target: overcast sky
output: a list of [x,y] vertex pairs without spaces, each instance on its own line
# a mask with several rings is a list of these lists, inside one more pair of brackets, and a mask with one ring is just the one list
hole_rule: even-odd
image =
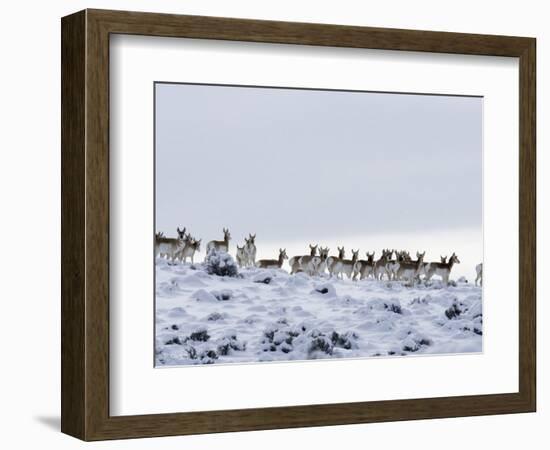
[[383,241],[383,236],[466,232],[481,235],[482,219],[482,98],[464,97],[200,85],[156,84],[156,228],[174,236],[176,226],[186,226],[196,236],[204,240],[221,239],[221,227],[229,227],[235,240],[240,243],[248,232],[257,233],[259,241],[274,246],[285,246],[285,242],[334,241],[347,236],[381,236],[379,248],[394,245]]

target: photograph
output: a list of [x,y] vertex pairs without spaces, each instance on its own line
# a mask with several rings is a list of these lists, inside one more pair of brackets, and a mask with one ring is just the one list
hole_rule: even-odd
[[297,87],[228,85],[156,81],[154,85],[154,252],[150,266],[154,272],[155,364],[156,368],[216,364],[280,362],[350,358],[389,358],[426,355],[454,355],[483,352],[483,96],[364,91]]

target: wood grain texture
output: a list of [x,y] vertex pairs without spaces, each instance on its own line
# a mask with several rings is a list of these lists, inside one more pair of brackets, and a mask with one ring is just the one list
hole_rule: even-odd
[[[360,423],[535,411],[536,402],[535,362],[536,358],[535,262],[536,256],[535,199],[535,39],[528,38],[281,22],[97,10],[87,10],[62,19],[62,297],[62,430],[84,440],[110,439]],[[520,138],[519,147],[520,169],[520,258],[528,263],[519,265],[520,285],[519,289],[520,315],[519,393],[338,404],[114,417],[109,416],[109,35],[113,33],[342,47],[520,57]]]
[[519,116],[520,120],[519,141],[519,260],[519,348],[520,392],[531,405],[533,412],[536,408],[536,42],[533,38],[526,47],[520,58],[520,95]]
[[83,437],[85,426],[84,422],[85,400],[85,327],[86,323],[84,311],[85,253],[84,247],[85,225],[85,210],[84,206],[85,186],[85,12],[80,12],[64,18],[62,24],[62,46],[61,50],[62,68],[61,112],[62,116],[61,140],[62,146],[61,173],[61,198],[62,265],[61,348],[62,356],[61,379],[62,387],[61,428],[63,432],[79,437]]

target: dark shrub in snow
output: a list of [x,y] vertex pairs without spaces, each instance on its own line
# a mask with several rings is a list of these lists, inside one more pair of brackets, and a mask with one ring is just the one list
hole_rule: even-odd
[[208,350],[200,354],[201,363],[206,364],[210,364],[214,363],[214,360],[218,359],[218,354],[213,350]]
[[218,312],[214,312],[209,315],[208,314],[207,320],[210,321],[215,321],[222,320],[224,319],[224,315]]
[[224,290],[219,292],[217,291],[212,291],[211,294],[215,296],[218,301],[226,301],[231,299],[232,297],[232,291],[228,290]]
[[205,261],[204,265],[207,273],[213,275],[221,276],[238,277],[238,270],[237,265],[232,256],[225,252],[219,251],[212,249],[208,254]]
[[206,329],[200,329],[191,333],[189,337],[192,341],[207,342],[210,337],[208,334]]
[[397,314],[402,314],[402,309],[400,305],[399,304],[391,303],[390,305],[386,304],[384,305],[386,309]]
[[429,339],[425,338],[410,338],[405,341],[402,350],[406,352],[416,352],[421,349],[422,346],[428,346],[432,344],[432,343]]
[[187,345],[185,349],[187,353],[187,357],[192,360],[196,361],[196,363],[205,364],[213,364],[219,357],[215,350],[211,349],[202,350],[198,350],[195,346],[191,345]]
[[189,359],[193,359],[191,360],[197,359],[197,352],[195,348],[191,346],[188,346],[186,349]]
[[165,345],[182,345],[183,343],[183,342],[179,337],[175,337],[171,339],[167,341],[166,341]]
[[321,334],[313,338],[308,349],[308,354],[311,355],[316,352],[322,352],[328,355],[332,355],[334,346],[331,340],[324,334]]
[[314,290],[310,293],[315,294],[322,294],[323,296],[330,297],[336,297],[336,289],[335,289],[333,284],[329,282],[325,283],[314,285]]
[[308,334],[312,339],[308,349],[308,353],[310,357],[317,352],[321,352],[331,356],[336,348],[342,348],[348,350],[358,347],[356,343],[358,336],[353,332],[338,333],[337,331],[333,331],[327,335],[316,330],[314,330]]
[[269,283],[273,280],[272,279],[271,277],[264,277],[266,278],[261,277],[253,281],[256,283],[271,284]]
[[355,333],[351,332],[347,332],[343,334],[340,334],[335,331],[333,331],[331,335],[331,340],[334,346],[343,348],[349,350],[356,347],[356,341],[358,337]]
[[264,352],[275,352],[280,350],[284,353],[288,353],[294,350],[294,341],[306,328],[303,326],[295,328],[286,326],[287,325],[286,320],[278,322],[278,325],[284,325],[281,329],[278,326],[264,331],[262,342]]
[[217,351],[219,355],[225,356],[229,354],[231,350],[238,351],[246,351],[246,343],[242,342],[238,340],[236,335],[230,335],[232,336],[227,336],[221,339],[220,343],[218,344]]
[[457,306],[459,305],[455,302],[454,301],[450,308],[448,308],[445,312],[446,317],[450,320],[451,320],[458,317],[462,312],[462,310]]

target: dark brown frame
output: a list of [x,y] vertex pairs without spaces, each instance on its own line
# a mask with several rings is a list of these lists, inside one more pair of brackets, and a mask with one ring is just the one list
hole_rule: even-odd
[[[532,38],[267,21],[98,10],[85,10],[62,18],[62,356],[62,432],[87,440],[129,438],[375,422],[524,412],[536,411],[536,149],[535,109],[536,40]],[[518,109],[520,120],[519,159],[520,163],[519,212],[520,222],[519,307],[519,393],[296,406],[253,409],[114,417],[109,415],[109,62],[109,35],[113,33],[290,44],[515,57],[519,58],[520,99]]]

